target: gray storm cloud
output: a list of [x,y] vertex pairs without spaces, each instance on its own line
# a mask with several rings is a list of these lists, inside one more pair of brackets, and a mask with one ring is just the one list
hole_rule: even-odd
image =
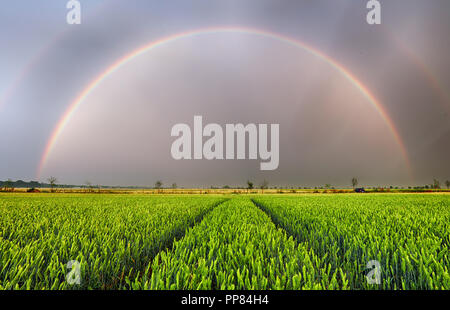
[[[251,178],[257,182],[265,178],[275,185],[346,185],[355,174],[365,183],[374,185],[430,183],[433,178],[449,178],[450,127],[448,94],[450,87],[450,37],[449,1],[406,1],[384,2],[382,25],[376,28],[365,24],[365,3],[343,1],[259,1],[130,1],[94,2],[85,5],[85,17],[81,26],[64,25],[65,10],[58,0],[30,4],[25,1],[10,2],[0,13],[0,65],[0,99],[25,67],[25,73],[0,107],[0,144],[1,150],[0,179],[33,179],[44,149],[54,128],[72,102],[88,84],[113,63],[128,53],[149,42],[188,30],[220,26],[245,26],[279,33],[310,44],[337,61],[355,75],[379,100],[397,128],[410,157],[414,180],[409,179],[403,156],[385,122],[361,91],[320,58],[276,40],[239,33],[215,34],[188,38],[164,45],[135,59],[104,80],[81,104],[57,140],[43,170],[42,179],[55,174],[61,182],[79,184],[88,179],[96,183],[111,185],[150,185],[161,178],[165,183],[176,182],[183,186],[238,185]],[[174,161],[170,155],[170,128],[177,123],[192,123],[194,115],[201,115],[209,123],[280,123],[280,167],[274,172],[260,172],[258,161]],[[38,51],[43,51],[30,67],[30,62]]]

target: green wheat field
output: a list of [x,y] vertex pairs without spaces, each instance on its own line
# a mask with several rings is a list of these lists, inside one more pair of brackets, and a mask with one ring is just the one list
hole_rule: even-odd
[[[60,194],[0,194],[0,289],[64,290],[69,289],[138,289],[251,290],[352,289],[373,290],[450,289],[449,260],[450,230],[450,194],[376,194],[230,195]],[[368,261],[379,261],[380,282],[375,283],[368,282]],[[79,272],[78,281],[73,282],[74,265],[67,264],[76,260]]]

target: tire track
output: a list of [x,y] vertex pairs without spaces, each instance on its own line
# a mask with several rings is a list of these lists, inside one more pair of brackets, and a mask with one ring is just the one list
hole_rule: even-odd
[[298,238],[297,234],[292,231],[286,227],[283,223],[268,210],[263,204],[259,203],[252,198],[250,199],[254,205],[268,216],[276,227],[286,232],[287,235],[293,238],[296,243],[298,244],[302,243],[302,244],[306,243],[303,241],[299,241]]
[[[202,213],[196,216],[192,222],[188,225],[182,228],[181,227],[174,229],[179,231],[173,235],[174,236],[167,240],[165,240],[161,246],[160,245],[154,255],[148,256],[148,262],[152,262],[159,253],[172,249],[174,244],[176,240],[180,240],[185,236],[187,232],[195,226],[201,223],[206,216],[219,206],[231,199],[232,198],[225,198],[220,200],[213,204],[209,209]],[[131,279],[136,277],[140,277],[145,274],[146,265],[142,267],[145,267],[140,269],[126,275],[124,274],[120,275],[119,283],[115,283],[114,285],[119,285],[119,288],[121,288],[127,284],[130,285],[127,281],[127,277]]]

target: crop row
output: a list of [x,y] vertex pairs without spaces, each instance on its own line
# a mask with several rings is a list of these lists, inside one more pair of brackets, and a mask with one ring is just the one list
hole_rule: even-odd
[[[5,195],[0,197],[0,289],[240,289],[449,289],[450,195],[327,195],[271,196],[236,197],[229,200],[219,196],[212,196],[84,195]],[[381,284],[369,283],[366,278],[368,261],[381,262]],[[80,263],[81,285],[71,285],[66,278],[70,270],[66,263],[74,260]]]
[[68,273],[67,262],[74,260],[80,262],[81,282],[79,288],[104,289],[119,288],[125,285],[125,277],[138,276],[159,251],[169,246],[174,239],[182,236],[187,228],[200,221],[203,216],[224,200],[223,198],[186,197],[166,196],[158,198],[143,196],[100,196],[96,195],[78,196],[65,196],[25,198],[20,196],[1,197],[0,204],[0,289],[68,289],[72,288],[65,279]]
[[330,265],[326,266],[314,252],[303,245],[296,242],[281,229],[277,229],[268,216],[260,210],[247,198],[234,198],[217,207],[204,218],[202,222],[191,228],[182,239],[175,242],[173,248],[159,253],[151,264],[149,264],[144,275],[133,279],[126,279],[132,289],[272,289],[325,289],[348,288],[344,272],[340,269],[332,270]]
[[[314,251],[321,258],[323,266],[331,264],[332,270],[341,269],[346,273],[351,289],[450,289],[449,269],[450,265],[449,253],[450,239],[450,196],[444,195],[429,196],[425,195],[343,195],[317,196],[285,197],[255,197],[254,202],[269,215],[276,224],[284,229],[298,241]],[[380,261],[381,283],[377,285],[370,284],[365,279],[367,263],[372,260]]]

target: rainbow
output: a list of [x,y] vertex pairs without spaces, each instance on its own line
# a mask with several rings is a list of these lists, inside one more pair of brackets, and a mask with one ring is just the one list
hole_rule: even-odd
[[[69,25],[69,27],[65,27],[65,29],[59,32],[33,55],[29,62],[26,63],[19,71],[17,75],[11,82],[9,86],[5,89],[4,93],[0,97],[0,112],[4,105],[8,102],[10,98],[17,90],[21,84],[35,68],[39,64],[41,59],[48,53],[55,44],[63,39],[70,32],[71,28]],[[96,5],[93,12],[89,11],[88,10],[86,18],[88,18],[92,15],[96,15],[104,9],[108,2],[104,2]]]
[[384,33],[399,50],[403,54],[408,58],[421,73],[433,90],[435,94],[439,96],[441,100],[439,101],[447,114],[450,115],[450,96],[436,76],[432,71],[416,53],[416,52],[403,42],[399,37],[395,36],[384,27],[381,27]]
[[336,61],[327,55],[313,47],[295,39],[280,34],[258,29],[239,27],[216,27],[214,28],[204,28],[175,34],[152,42],[126,55],[115,62],[89,84],[70,105],[52,132],[42,155],[37,172],[37,178],[39,179],[49,156],[57,140],[74,113],[83,101],[110,75],[135,58],[153,49],[163,45],[177,40],[206,34],[227,33],[241,33],[261,36],[277,40],[306,51],[328,63],[360,91],[374,107],[385,122],[392,134],[401,152],[410,177],[412,176],[412,171],[407,150],[395,126],[382,105],[374,96],[367,87],[360,82],[351,72]]

